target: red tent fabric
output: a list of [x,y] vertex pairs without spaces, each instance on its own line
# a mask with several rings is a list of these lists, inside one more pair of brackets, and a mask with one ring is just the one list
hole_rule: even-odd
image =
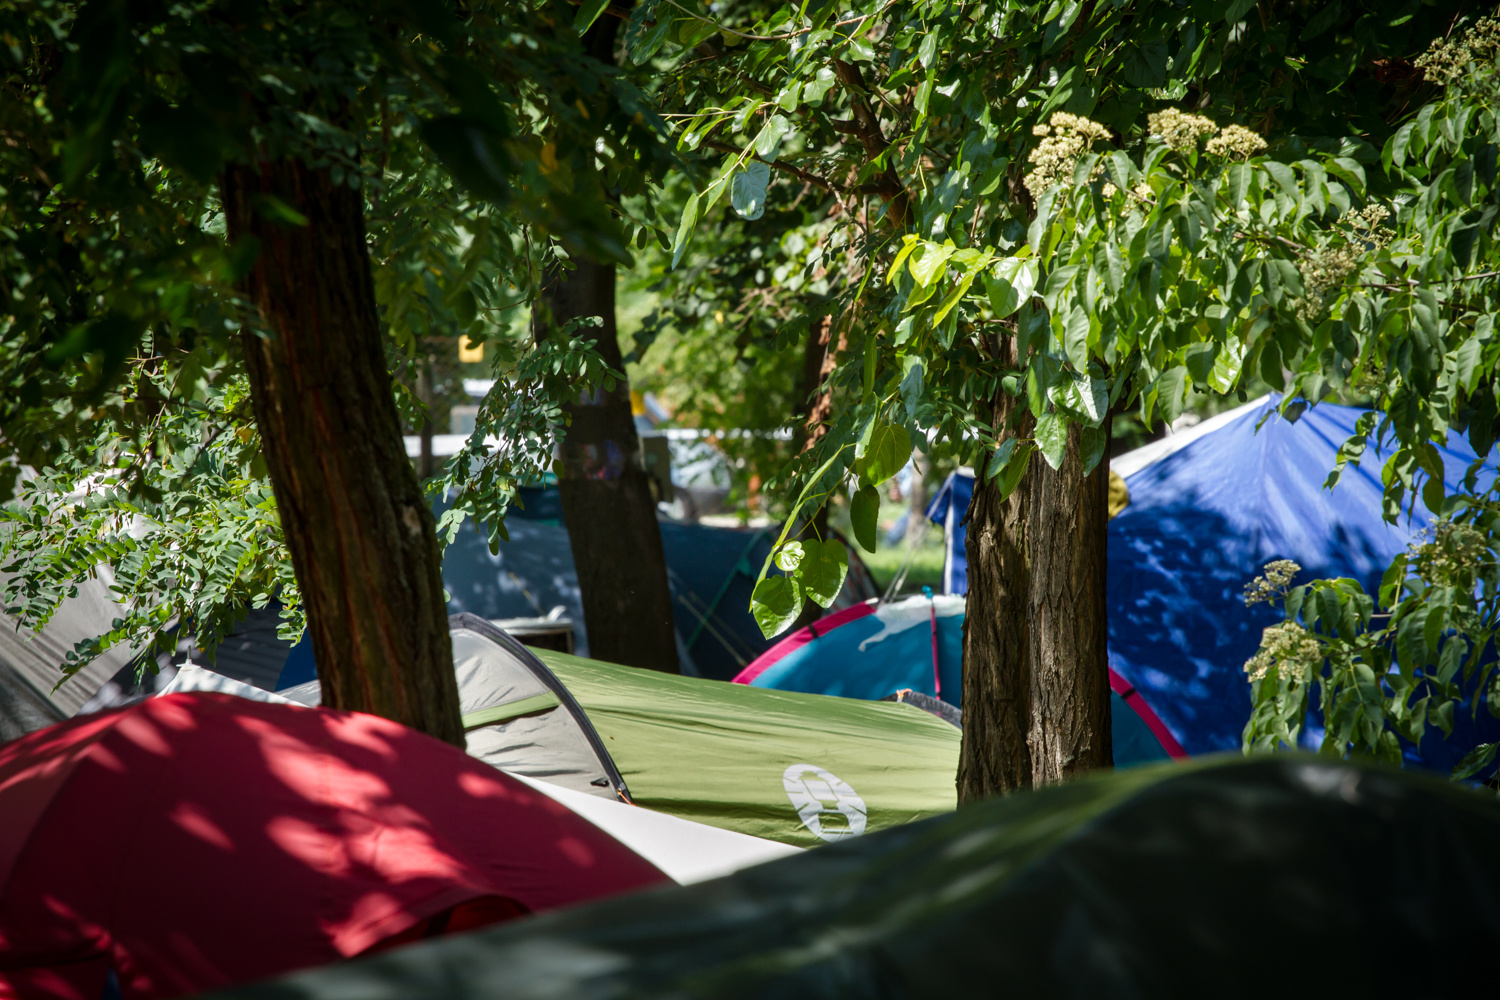
[[0,747],[0,998],[98,1000],[112,965],[126,1000],[190,994],[345,958],[439,925],[455,912],[470,924],[559,906],[668,881],[655,867],[563,806],[447,744],[372,715],[248,701],[228,695],[192,692],[151,699],[117,711],[71,720]]

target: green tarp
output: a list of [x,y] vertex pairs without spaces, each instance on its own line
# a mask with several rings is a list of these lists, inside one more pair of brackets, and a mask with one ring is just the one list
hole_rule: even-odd
[[912,706],[761,689],[613,665],[542,650],[534,650],[582,705],[638,804],[699,822],[800,846],[838,840],[954,810],[960,730]]

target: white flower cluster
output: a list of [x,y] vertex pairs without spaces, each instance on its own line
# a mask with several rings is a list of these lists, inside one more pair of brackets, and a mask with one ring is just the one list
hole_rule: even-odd
[[1180,153],[1196,150],[1199,139],[1217,132],[1215,124],[1207,118],[1170,108],[1148,116],[1148,129],[1151,134],[1157,136],[1168,146]]
[[1220,130],[1218,135],[1207,142],[1206,150],[1209,154],[1219,156],[1244,160],[1266,149],[1266,142],[1259,134],[1243,126],[1231,124]]
[[1274,666],[1284,676],[1305,681],[1323,659],[1322,648],[1318,639],[1295,622],[1287,621],[1263,630],[1261,646],[1256,654],[1246,661],[1244,668],[1252,682],[1262,680]]
[[1059,112],[1052,115],[1048,123],[1035,125],[1032,132],[1042,140],[1027,158],[1034,169],[1024,177],[1024,184],[1033,197],[1037,198],[1056,182],[1070,180],[1077,161],[1095,141],[1109,139],[1109,132],[1105,126],[1086,118],[1064,112]]
[[1325,247],[1305,258],[1299,267],[1305,294],[1297,303],[1297,315],[1310,325],[1320,318],[1328,302],[1344,284],[1348,277],[1358,269],[1360,262],[1360,252],[1354,245],[1345,244],[1335,247]]
[[1422,579],[1432,585],[1472,587],[1473,574],[1490,555],[1485,535],[1470,524],[1443,519],[1423,534],[1432,534],[1433,541],[1416,543],[1411,546],[1411,562],[1416,573]]
[[1473,75],[1476,68],[1489,69],[1491,76],[1497,59],[1500,55],[1500,20],[1493,16],[1481,19],[1457,38],[1437,38],[1427,51],[1415,61],[1415,66],[1422,70],[1426,81],[1442,87],[1455,83],[1464,83]]
[[1372,202],[1360,210],[1349,213],[1344,220],[1357,228],[1373,231],[1378,230],[1389,216],[1389,212],[1384,206]]
[[1255,577],[1244,589],[1243,600],[1247,607],[1286,598],[1291,580],[1303,568],[1293,560],[1281,559],[1268,562],[1263,568],[1263,575]]

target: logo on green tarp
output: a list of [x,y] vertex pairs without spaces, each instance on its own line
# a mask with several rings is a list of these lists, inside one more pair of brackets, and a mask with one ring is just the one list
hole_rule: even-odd
[[860,835],[865,831],[867,818],[866,805],[849,784],[828,771],[813,765],[799,763],[788,767],[783,774],[784,788],[803,825],[822,840],[831,842]]

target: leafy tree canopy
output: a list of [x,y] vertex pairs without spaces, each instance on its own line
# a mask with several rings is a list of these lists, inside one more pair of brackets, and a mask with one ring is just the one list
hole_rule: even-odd
[[[42,470],[7,511],[0,542],[6,557],[7,605],[39,626],[82,576],[108,564],[131,614],[108,635],[78,651],[84,658],[116,640],[167,642],[166,628],[178,623],[210,647],[244,605],[280,598],[300,631],[280,528],[247,406],[238,343],[242,329],[265,335],[236,288],[260,249],[253,239],[227,239],[219,183],[226,165],[296,158],[363,194],[375,292],[394,364],[434,332],[486,338],[507,327],[505,311],[531,300],[543,255],[570,252],[627,261],[626,228],[601,179],[628,193],[666,158],[652,110],[622,75],[582,54],[574,28],[545,4],[381,4],[374,8],[253,0],[180,4],[28,0],[0,10],[0,174],[6,181],[0,204],[0,428],[17,462],[0,467],[0,490],[10,496],[23,466]],[[481,472],[450,475],[468,514],[539,461],[520,444],[490,457]],[[537,388],[540,370],[603,377],[603,367],[585,337],[520,373]],[[295,208],[265,194],[256,209],[273,224],[305,226]],[[506,411],[524,426],[536,413],[524,406]],[[501,368],[523,361],[514,350],[499,350]],[[520,394],[545,413],[554,401]]]

